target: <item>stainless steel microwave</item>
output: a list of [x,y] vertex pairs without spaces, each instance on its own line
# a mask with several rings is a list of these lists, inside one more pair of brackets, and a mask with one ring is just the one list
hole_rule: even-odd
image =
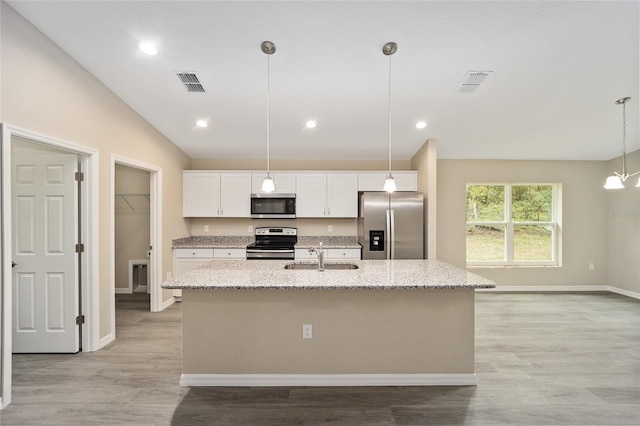
[[266,219],[270,218],[287,219],[296,217],[296,193],[253,193],[251,196],[251,218]]

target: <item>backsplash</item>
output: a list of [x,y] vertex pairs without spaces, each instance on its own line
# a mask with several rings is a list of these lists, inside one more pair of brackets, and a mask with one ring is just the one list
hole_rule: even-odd
[[357,219],[353,218],[331,219],[304,218],[294,219],[260,219],[238,218],[193,218],[185,220],[192,236],[253,236],[255,227],[268,226],[289,226],[298,228],[298,236],[357,236]]

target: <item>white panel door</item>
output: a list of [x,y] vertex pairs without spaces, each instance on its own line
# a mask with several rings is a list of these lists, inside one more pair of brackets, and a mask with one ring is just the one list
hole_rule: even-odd
[[220,174],[215,172],[201,171],[183,171],[183,217],[217,217],[221,216],[220,207]]
[[327,195],[326,186],[326,174],[312,173],[298,173],[296,176],[296,217],[300,218],[305,217],[327,217],[326,200]]
[[251,173],[221,173],[220,178],[220,215],[227,217],[250,217],[251,209],[250,203],[251,185]]
[[78,256],[75,252],[75,245],[78,239],[78,221],[77,184],[74,179],[78,161],[75,155],[35,155],[27,157],[14,156],[12,173],[13,211],[13,329],[13,353],[74,353],[79,351],[79,327],[76,322],[79,311]]
[[327,173],[327,216],[336,217],[354,218],[358,216],[358,175],[354,173],[350,174],[338,173]]

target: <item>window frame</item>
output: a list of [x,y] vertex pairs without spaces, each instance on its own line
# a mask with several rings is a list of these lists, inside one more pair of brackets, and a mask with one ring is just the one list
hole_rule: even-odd
[[[470,267],[523,266],[539,266],[543,267],[552,266],[560,266],[560,252],[561,210],[559,205],[561,198],[561,183],[513,183],[496,182],[492,183],[466,183],[465,188],[465,211],[466,209],[466,198],[469,186],[504,186],[504,221],[465,221],[465,229],[470,226],[489,226],[504,227],[504,255],[503,260],[477,261],[468,259],[466,250],[467,244],[465,232],[465,257],[466,265]],[[512,199],[514,186],[551,186],[552,192],[551,221],[513,221]],[[551,260],[514,260],[515,248],[515,226],[532,226],[548,226],[551,230]]]

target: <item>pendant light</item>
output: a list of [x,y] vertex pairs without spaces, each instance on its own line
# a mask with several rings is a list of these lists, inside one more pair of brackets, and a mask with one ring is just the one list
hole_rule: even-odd
[[397,44],[393,42],[387,42],[382,49],[383,54],[389,57],[389,71],[388,78],[389,76],[388,87],[388,156],[389,172],[386,178],[383,189],[388,192],[392,192],[396,191],[396,183],[391,173],[391,135],[392,131],[391,126],[391,57],[397,50]]
[[[626,170],[626,103],[632,98],[628,97],[623,97],[614,102],[623,107],[623,154],[622,173],[615,172],[614,170],[612,175],[608,177],[604,186],[605,189],[624,189],[624,183],[627,178],[640,174],[640,171],[630,174]],[[640,178],[635,186],[640,188]]]
[[261,45],[261,49],[267,56],[267,123],[266,127],[267,145],[267,165],[266,176],[263,181],[262,186],[262,192],[275,192],[275,186],[273,180],[270,175],[270,69],[269,58],[276,50],[275,44],[269,41],[264,41]]

